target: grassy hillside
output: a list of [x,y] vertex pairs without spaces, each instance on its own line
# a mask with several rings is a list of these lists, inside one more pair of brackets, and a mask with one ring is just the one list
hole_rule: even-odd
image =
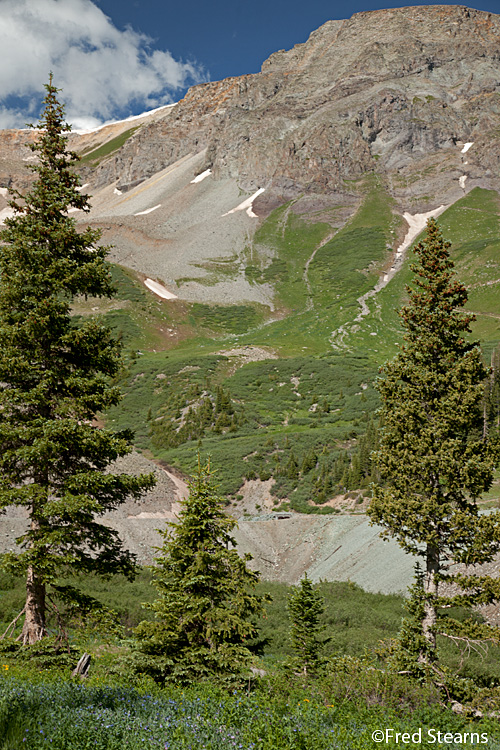
[[[275,312],[260,305],[213,305],[159,300],[149,293],[131,272],[115,267],[113,271],[119,295],[113,309],[102,308],[103,317],[121,333],[127,352],[127,366],[120,379],[126,398],[107,417],[114,426],[134,428],[138,447],[190,473],[198,450],[211,454],[219,472],[222,491],[235,497],[244,479],[275,477],[275,497],[299,511],[334,512],[325,503],[332,495],[368,485],[371,477],[368,456],[373,440],[357,445],[358,438],[369,430],[378,399],[372,384],[380,364],[395,354],[402,335],[397,312],[406,297],[405,287],[411,280],[411,251],[399,273],[368,303],[370,313],[356,322],[360,307],[358,298],[372,288],[391,262],[391,254],[403,237],[406,225],[381,185],[365,179],[358,187],[363,197],[358,210],[341,230],[294,213],[292,202],[275,210],[262,224],[246,254],[245,276],[255,284],[272,284],[275,291]],[[500,308],[497,291],[500,280],[499,198],[496,193],[476,188],[448,209],[439,220],[446,238],[450,240],[458,277],[470,288],[469,308],[477,314],[473,335],[481,340],[487,358],[500,339]]]
[[[378,655],[384,651],[383,643],[387,644],[397,635],[404,613],[404,601],[403,596],[368,593],[352,582],[323,582],[314,586],[321,594],[325,607],[321,620],[324,657],[332,658],[349,657],[360,658],[368,654],[373,664],[381,664]],[[89,631],[77,628],[71,631],[71,642],[99,653],[105,649],[99,647],[104,643],[114,642],[117,648],[108,650],[110,662],[121,651],[127,648],[134,628],[143,620],[152,618],[152,613],[142,605],[153,600],[158,592],[151,586],[151,569],[143,568],[133,583],[120,576],[115,576],[108,582],[93,575],[84,582],[80,579],[68,582],[82,588],[83,592],[95,597],[116,612],[116,622],[124,628],[123,638],[116,640],[116,635],[109,635],[107,642],[102,627]],[[258,621],[259,636],[263,643],[261,657],[265,666],[270,669],[288,659],[292,654],[289,638],[289,620],[287,602],[293,587],[286,584],[262,581],[257,587],[258,594],[271,594],[272,600],[265,606],[265,616]],[[444,663],[461,676],[473,678],[484,684],[500,680],[500,647],[490,646],[486,660],[483,653],[474,651],[464,660],[458,648],[445,639],[440,639],[440,652]],[[23,578],[0,572],[0,625],[2,632],[23,607],[25,596],[25,582]],[[6,645],[1,660],[15,670],[20,666],[17,660],[8,656],[16,651]],[[50,627],[55,627],[55,622],[50,621]]]
[[101,145],[86,152],[82,155],[80,160],[83,165],[87,164],[93,167],[97,166],[103,159],[116,151],[123,146],[126,141],[138,130],[139,126],[135,126],[125,131]]

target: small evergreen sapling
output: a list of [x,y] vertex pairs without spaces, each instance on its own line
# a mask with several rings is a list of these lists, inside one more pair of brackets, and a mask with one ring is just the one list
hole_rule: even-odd
[[299,584],[290,595],[288,603],[288,610],[291,622],[290,633],[290,640],[294,655],[291,665],[295,671],[300,671],[305,676],[317,673],[321,663],[321,652],[324,642],[318,639],[318,635],[324,628],[319,621],[324,611],[324,603],[321,594],[314,590],[312,582],[305,573]]
[[150,675],[159,683],[187,684],[193,681],[214,678],[227,681],[237,680],[251,665],[254,658],[249,644],[258,635],[254,621],[257,615],[262,614],[264,598],[253,592],[260,575],[246,567],[251,555],[239,556],[231,533],[237,522],[223,512],[224,499],[218,495],[212,479],[210,463],[203,467],[199,462],[197,474],[189,484],[189,496],[182,504],[177,523],[170,524],[162,534],[164,542],[156,561],[153,583],[159,593],[158,599],[145,606],[154,613],[155,622],[144,621],[135,630],[137,644],[134,662],[136,671]]
[[[449,252],[450,243],[445,242],[435,221],[429,220],[425,239],[414,249],[420,261],[412,266],[415,288],[409,288],[409,302],[400,312],[405,331],[404,342],[397,356],[382,367],[377,386],[382,398],[380,443],[374,457],[384,485],[375,485],[369,512],[372,521],[385,527],[384,537],[394,536],[404,550],[423,560],[423,598],[419,607],[420,627],[427,646],[419,649],[417,660],[430,664],[439,633],[458,642],[480,638],[498,639],[498,629],[480,626],[471,619],[464,623],[445,616],[443,607],[492,603],[500,599],[499,578],[451,572],[452,563],[474,565],[491,561],[500,549],[500,513],[480,514],[477,500],[492,485],[493,471],[499,457],[498,440],[483,433],[484,386],[488,371],[483,362],[478,344],[467,339],[474,316],[461,310],[467,301],[466,288],[455,279]],[[442,590],[445,583],[456,583],[463,592],[447,598]]]
[[41,132],[32,149],[38,160],[31,168],[38,176],[26,196],[14,191],[14,217],[6,219],[0,238],[0,509],[15,505],[26,508],[30,529],[17,540],[22,550],[4,555],[4,567],[27,576],[22,642],[31,645],[47,635],[47,608],[60,609],[57,602],[69,607],[88,608],[90,602],[73,587],[64,584],[64,575],[96,573],[105,577],[119,572],[132,577],[136,566],[133,556],[123,549],[116,532],[95,519],[131,497],[138,497],[154,483],[152,475],[138,477],[105,472],[109,463],[130,451],[131,433],[99,429],[93,422],[96,414],[119,402],[120,392],[110,382],[121,366],[119,348],[109,329],[91,318],[79,323],[71,314],[71,303],[76,295],[112,297],[113,290],[106,260],[107,248],[99,245],[100,232],[89,228],[78,232],[69,209],[89,210],[88,198],[79,191],[79,179],[73,170],[78,157],[66,148],[64,110],[51,79],[46,88],[45,107],[40,124]]

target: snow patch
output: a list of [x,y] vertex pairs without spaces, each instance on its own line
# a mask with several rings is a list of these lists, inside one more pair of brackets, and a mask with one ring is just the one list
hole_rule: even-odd
[[177,299],[177,295],[170,292],[162,285],[148,278],[144,282],[145,286],[158,296],[164,299]]
[[407,221],[409,228],[402,244],[396,249],[396,259],[400,258],[403,253],[410,245],[417,236],[425,229],[428,219],[432,218],[436,218],[444,212],[449,207],[445,205],[442,205],[437,208],[426,213],[411,215],[406,212],[403,214],[403,218]]
[[462,189],[465,190],[465,183],[467,179],[467,175],[464,175],[459,178],[459,184]]
[[77,187],[76,189],[77,191],[81,191],[90,185],[88,184],[90,183],[86,183],[82,185]]
[[[332,332],[330,340],[333,346],[338,349],[343,347],[344,338],[348,334],[349,330],[356,330],[354,327],[362,321],[365,316],[369,315],[370,311],[367,302],[369,299],[373,298],[384,288],[400,269],[403,264],[405,250],[411,245],[414,240],[425,228],[428,219],[432,218],[436,218],[450,206],[442,205],[437,208],[426,213],[412,215],[407,212],[403,213],[403,217],[410,226],[403,241],[396,251],[394,260],[389,272],[385,273],[376,284],[374,288],[357,299],[361,309],[351,324],[346,324]],[[378,335],[374,332],[371,332],[371,336]]]
[[198,175],[192,180],[191,180],[190,184],[194,184],[198,183],[202,181],[207,177],[212,174],[211,168],[206,170]]
[[134,214],[134,216],[139,216],[148,214],[156,210],[161,207],[161,204],[158,204],[158,205],[140,212]]
[[109,120],[96,127],[88,129],[72,129],[71,132],[81,135],[97,132],[105,127],[122,123],[130,122],[141,119],[165,109],[165,110],[170,108],[176,106],[177,102],[171,104],[158,107],[149,111],[147,111],[138,115],[131,116],[122,120]]
[[258,218],[256,214],[253,212],[252,207],[253,201],[261,194],[265,191],[265,188],[260,188],[251,196],[236,207],[222,215],[224,217],[239,211],[245,210],[248,216],[252,218]]
[[5,219],[9,218],[13,216],[14,216],[15,212],[11,207],[7,207],[1,210],[0,211],[0,226],[4,225]]
[[116,187],[114,189],[114,194],[117,195],[121,195],[124,193]]
[[465,154],[474,144],[474,142],[469,142],[465,144],[461,151],[462,154]]

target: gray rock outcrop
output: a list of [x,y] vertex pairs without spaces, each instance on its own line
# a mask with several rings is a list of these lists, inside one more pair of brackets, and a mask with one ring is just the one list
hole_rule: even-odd
[[[192,87],[182,101],[145,121],[123,146],[94,167],[83,167],[85,182],[90,181],[93,189],[116,182],[123,186],[136,184],[183,157],[206,150],[206,168],[211,167],[215,178],[235,178],[244,191],[267,186],[266,201],[275,203],[301,193],[345,192],[350,181],[372,171],[381,174],[399,204],[413,200],[415,207],[449,202],[460,195],[459,177],[468,176],[468,186],[478,184],[499,189],[500,143],[500,78],[497,71],[500,54],[500,15],[459,6],[435,5],[357,13],[347,20],[329,21],[291,50],[275,52],[263,65],[261,72]],[[4,131],[0,135],[0,180],[5,186],[13,176],[21,186],[26,180],[19,163],[26,159],[26,132]],[[74,135],[71,146],[88,149],[88,138]],[[460,146],[473,141],[474,146],[464,159]]]
[[[459,6],[437,5],[360,13],[345,21],[329,21],[311,35],[307,41],[290,50],[277,52],[264,62],[261,73],[193,87],[183,100],[162,118],[137,132],[116,155],[100,165],[92,177],[97,185],[120,180],[125,183],[145,178],[185,155],[207,148],[206,167],[212,167],[215,177],[235,177],[244,190],[267,186],[288,195],[298,192],[337,192],[345,190],[345,181],[375,170],[385,176],[397,201],[432,194],[437,201],[449,200],[450,182],[457,188],[459,174],[498,186],[500,107],[500,78],[497,71],[500,54],[500,16]],[[460,146],[474,141],[464,169]]]

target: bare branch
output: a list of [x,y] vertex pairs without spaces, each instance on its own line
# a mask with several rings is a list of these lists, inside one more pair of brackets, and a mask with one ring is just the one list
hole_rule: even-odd
[[[9,636],[14,632],[16,624],[19,619],[25,612],[26,607],[24,607],[21,611],[8,626],[4,633],[0,636],[0,640],[2,640],[7,637],[11,637]],[[9,631],[13,631],[10,633],[9,635]]]

